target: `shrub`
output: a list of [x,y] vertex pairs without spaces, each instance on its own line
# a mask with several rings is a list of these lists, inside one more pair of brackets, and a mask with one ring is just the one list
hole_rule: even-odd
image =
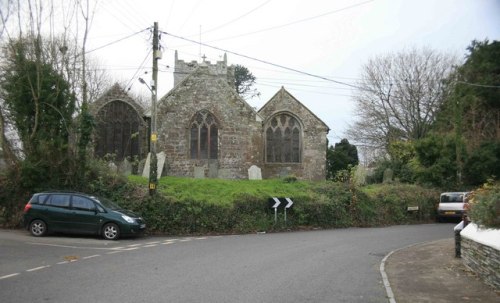
[[486,184],[481,188],[474,192],[471,202],[470,216],[472,220],[480,226],[488,228],[500,228],[500,184],[492,184],[491,182]]

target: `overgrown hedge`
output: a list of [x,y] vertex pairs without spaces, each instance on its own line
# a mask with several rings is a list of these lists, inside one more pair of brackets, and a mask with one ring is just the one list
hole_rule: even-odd
[[[97,174],[90,176],[84,187],[80,190],[107,197],[119,203],[122,207],[132,210],[145,218],[150,233],[178,235],[187,234],[242,233],[265,231],[275,231],[292,229],[327,228],[339,228],[355,226],[367,227],[430,221],[434,219],[435,205],[439,196],[439,192],[416,186],[406,185],[393,185],[373,186],[362,188],[353,187],[343,183],[325,182],[312,183],[305,185],[298,182],[294,185],[301,189],[291,196],[295,204],[287,213],[287,222],[284,221],[284,211],[279,209],[277,223],[274,219],[274,211],[269,206],[269,193],[259,190],[247,193],[243,192],[230,197],[232,203],[215,203],[213,197],[204,200],[180,193],[179,198],[159,192],[156,196],[150,197],[142,181],[131,182],[120,176],[109,174]],[[2,215],[5,219],[4,225],[18,226],[22,209],[29,196],[2,205]],[[6,191],[2,187],[0,198],[20,194]],[[410,214],[407,210],[407,206],[419,206],[419,212]]]

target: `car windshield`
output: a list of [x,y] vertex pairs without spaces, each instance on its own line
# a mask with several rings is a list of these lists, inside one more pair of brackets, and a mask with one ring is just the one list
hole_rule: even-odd
[[461,193],[449,193],[447,194],[442,194],[441,197],[441,202],[444,203],[460,203],[465,201],[463,199],[464,195],[465,194]]
[[100,197],[95,197],[96,201],[97,200],[105,207],[112,210],[120,210],[121,208],[112,201],[106,198]]

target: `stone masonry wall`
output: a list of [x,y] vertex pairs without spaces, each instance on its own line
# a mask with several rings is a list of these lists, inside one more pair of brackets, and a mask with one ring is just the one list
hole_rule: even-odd
[[269,178],[290,175],[294,175],[300,179],[313,180],[324,180],[326,175],[326,155],[328,127],[306,107],[303,105],[283,88],[258,112],[263,118],[265,123],[278,113],[285,112],[297,117],[300,122],[302,127],[302,159],[301,163],[265,163],[262,172],[264,178]]
[[495,290],[500,291],[500,251],[496,249],[464,237],[461,237],[461,255],[465,265],[479,276],[486,283],[494,288]]
[[[252,165],[261,166],[262,152],[261,123],[260,118],[254,110],[243,100],[239,97],[234,89],[228,85],[226,78],[214,72],[207,66],[201,65],[164,97],[160,101],[158,105],[158,143],[159,151],[165,151],[167,160],[166,169],[168,175],[192,177],[214,177],[230,179],[241,179],[248,178],[248,168]],[[190,127],[193,116],[200,110],[207,110],[215,116],[218,126],[218,159],[211,160],[203,159],[190,159]]]

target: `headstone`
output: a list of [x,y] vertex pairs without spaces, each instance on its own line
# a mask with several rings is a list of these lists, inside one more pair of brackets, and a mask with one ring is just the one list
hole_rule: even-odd
[[392,169],[388,168],[384,171],[383,176],[383,183],[391,183],[393,180],[394,173]]
[[113,172],[116,173],[118,172],[118,168],[113,162],[109,162],[108,165],[109,169]]
[[157,154],[157,175],[159,179],[162,175],[165,164],[166,159],[166,155],[163,151]]
[[218,175],[217,177],[221,179],[234,179],[235,177],[232,173],[230,169],[222,168],[224,169],[218,169]]
[[205,169],[202,165],[202,167],[197,166],[195,167],[194,168],[194,178],[200,179],[204,179],[205,177]]
[[126,159],[125,159],[119,164],[118,171],[121,173],[128,176],[132,174],[132,164]]
[[262,177],[261,170],[258,166],[254,165],[252,165],[248,170],[248,176],[249,180],[262,180]]
[[209,161],[209,166],[208,177],[211,178],[217,178],[218,176],[218,161]]
[[148,153],[144,167],[142,175],[145,178],[149,178],[150,170],[150,157],[151,153]]

